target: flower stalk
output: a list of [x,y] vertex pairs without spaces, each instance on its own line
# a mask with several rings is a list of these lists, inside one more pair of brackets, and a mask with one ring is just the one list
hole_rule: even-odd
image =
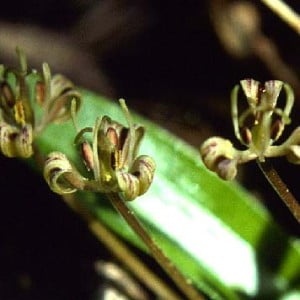
[[[150,252],[156,260],[186,296],[190,300],[202,300],[203,298],[198,292],[165,255],[155,242],[142,224],[136,217],[133,212],[127,205],[125,201],[130,201],[143,194],[147,191],[152,182],[155,170],[155,162],[151,157],[144,155],[138,156],[138,149],[144,133],[144,127],[134,124],[123,98],[120,101],[121,108],[127,120],[128,128],[106,116],[97,119],[93,128],[89,127],[78,130],[74,115],[73,122],[77,132],[75,142],[79,147],[83,162],[91,176],[87,177],[80,174],[77,169],[68,159],[63,153],[57,152],[50,153],[45,163],[44,172],[44,176],[51,189],[55,192],[62,195],[71,194],[79,190],[86,190],[106,194],[115,208],[126,221],[128,224],[147,246]],[[91,133],[93,139],[92,143],[83,135]],[[75,103],[73,101],[71,111],[73,116],[75,110]]]
[[139,259],[125,244],[110,231],[106,227],[99,219],[94,217],[76,198],[74,194],[62,195],[66,204],[86,221],[88,226],[93,233],[119,260],[123,264],[146,286],[162,299],[180,300],[182,298],[168,286]]
[[[74,142],[78,147],[89,176],[83,176],[64,154],[59,152],[53,152],[49,154],[45,163],[44,176],[50,187],[53,191],[59,194],[75,193],[78,190],[87,190],[102,193],[121,193],[126,200],[130,201],[145,193],[151,185],[156,167],[153,159],[146,155],[137,155],[140,143],[144,134],[144,128],[139,125],[133,124],[129,112],[123,99],[121,99],[120,104],[128,123],[128,128],[106,116],[97,119],[93,128],[87,127],[79,131],[76,124],[74,112],[76,103],[74,101],[72,107],[73,122],[78,132],[75,138]],[[93,137],[92,144],[84,135],[88,133]]]
[[[206,167],[217,174],[221,178],[225,180],[231,180],[235,178],[238,165],[255,159],[263,173],[269,182],[300,224],[300,205],[270,163],[266,162],[266,158],[273,157],[285,156],[289,162],[296,164],[300,164],[300,127],[296,128],[285,142],[279,145],[272,145],[279,139],[283,132],[286,125],[290,124],[290,115],[294,102],[294,93],[289,85],[278,80],[274,80],[268,81],[263,84],[253,79],[241,80],[240,84],[234,87],[231,94],[231,113],[234,131],[236,138],[248,149],[244,150],[237,150],[230,141],[221,137],[211,137],[203,143],[200,149],[200,154]],[[238,103],[240,86],[241,86],[248,107],[240,114],[238,108]],[[283,108],[279,107],[277,102],[282,89],[284,89],[286,96],[285,103]]]
[[[294,102],[294,93],[289,85],[278,80],[272,80],[268,81],[263,84],[253,79],[241,80],[240,85],[236,85],[232,91],[231,96],[231,113],[234,132],[237,139],[247,148],[244,150],[237,150],[230,141],[221,137],[211,137],[203,143],[200,149],[200,154],[205,165],[209,169],[217,173],[220,178],[227,180],[231,180],[235,178],[238,165],[257,159],[261,162],[265,162],[265,158],[274,157],[285,156],[289,162],[296,164],[300,164],[300,127],[296,128],[285,142],[279,145],[273,145],[281,136],[286,125],[290,124],[290,115]],[[241,113],[239,113],[238,104],[240,87],[241,87],[248,107]],[[279,107],[277,101],[283,88],[286,95],[285,103],[283,108]]]
[[277,172],[274,168],[270,161],[263,162],[263,163],[258,160],[257,159],[257,163],[262,172],[266,178],[278,195],[282,200],[288,208],[292,214],[299,224],[300,224],[300,206],[298,202],[287,186],[283,181]]
[[119,195],[115,193],[110,193],[108,197],[116,210],[118,211],[128,224],[141,239],[145,244],[149,250],[152,255],[159,264],[170,277],[178,287],[189,300],[204,300],[205,298],[199,294],[198,290],[193,286],[191,281],[185,277],[169,259],[154,241],[151,237],[148,232],[138,219],[135,216],[133,212]]

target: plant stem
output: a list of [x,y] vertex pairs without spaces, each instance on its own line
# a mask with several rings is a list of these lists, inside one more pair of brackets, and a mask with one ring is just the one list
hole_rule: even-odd
[[289,209],[290,211],[298,222],[300,225],[300,206],[293,194],[290,191],[277,172],[269,161],[267,162],[262,163],[258,160],[257,159],[257,163],[259,167],[273,188],[277,193],[279,196]]
[[191,283],[177,268],[169,259],[163,252],[150,236],[145,228],[135,216],[133,212],[127,205],[123,199],[116,193],[112,193],[107,195],[115,208],[121,215],[125,219],[128,224],[141,239],[145,244],[148,248],[153,256],[160,265],[175,283],[178,287],[185,295],[189,300],[204,300],[205,298],[193,287]]
[[299,34],[300,34],[300,16],[287,5],[284,1],[280,0],[260,0],[274,12],[291,27]]
[[156,294],[159,298],[164,299],[180,300],[181,298],[142,262],[128,247],[101,223],[99,219],[95,217],[78,201],[74,195],[69,194],[62,196],[66,204],[71,208],[85,220],[90,230],[97,238],[100,241],[108,248],[119,261],[123,264],[146,286]]
[[[175,300],[179,300],[182,298],[179,296],[141,261],[126,245],[111,232],[106,227],[100,220],[92,215],[77,199],[74,194],[65,194],[67,195],[61,196],[65,203],[85,220],[89,228],[99,241],[103,243],[115,256],[123,264],[146,286],[155,294],[160,298],[168,300],[170,299]],[[38,167],[42,167],[45,159],[34,143],[34,158]]]

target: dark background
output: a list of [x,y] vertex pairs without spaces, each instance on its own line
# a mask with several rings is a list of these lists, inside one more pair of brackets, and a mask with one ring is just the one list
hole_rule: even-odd
[[[0,12],[0,61],[6,64],[17,64],[14,49],[17,44],[27,53],[29,64],[39,69],[43,61],[49,62],[53,72],[61,72],[69,76],[75,83],[112,98],[125,97],[130,107],[167,128],[193,145],[198,147],[204,139],[213,134],[233,138],[229,109],[229,94],[232,87],[241,79],[251,77],[263,81],[274,78],[290,81],[297,94],[291,129],[299,125],[299,70],[300,63],[298,35],[267,8],[256,1],[250,4],[260,20],[259,32],[249,37],[242,36],[245,43],[242,50],[233,51],[225,47],[214,24],[221,24],[220,13],[226,14],[231,5],[246,3],[238,1],[200,1],[116,0],[20,1],[11,0],[3,3]],[[59,198],[52,194],[41,178],[17,160],[9,160],[1,157],[1,193],[2,207],[0,215],[0,299],[89,299],[98,288],[101,281],[92,267],[96,259],[112,259],[103,246],[98,243],[85,226],[84,222],[64,205]],[[258,171],[253,162],[242,168],[239,180],[250,190],[264,201],[280,225],[287,231],[295,235],[300,234],[297,224]],[[297,197],[300,193],[298,181],[299,167],[288,164],[282,158],[273,162]],[[271,55],[261,55],[259,39],[263,35],[274,47],[276,53],[293,73],[291,77],[273,64]],[[296,1],[287,1],[299,12],[300,8]],[[247,18],[249,2],[244,10]],[[233,22],[235,30],[242,27]],[[257,22],[251,16],[249,24]]]

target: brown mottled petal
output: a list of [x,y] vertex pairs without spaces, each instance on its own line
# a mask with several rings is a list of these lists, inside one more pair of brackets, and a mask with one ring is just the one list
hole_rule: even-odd
[[9,125],[4,122],[0,122],[0,149],[3,154],[4,155],[8,157],[16,157],[15,141],[15,137],[16,137],[18,133],[18,129]]
[[73,193],[78,190],[70,184],[65,178],[65,174],[74,172],[78,173],[73,167],[67,158],[63,153],[57,152],[51,152],[48,156],[44,166],[44,170],[43,174],[45,179],[52,191],[59,194],[66,194]]
[[236,151],[232,144],[229,140],[221,138],[222,137],[211,137],[204,142],[200,148],[200,154],[203,161],[203,162],[207,168],[213,171],[216,171],[217,162],[218,158],[223,157],[227,159],[232,159],[236,156]]
[[33,136],[32,127],[29,123],[28,125],[25,125],[20,131],[15,140],[15,146],[18,158],[19,157],[26,158],[30,157],[33,153],[32,142],[33,144]]
[[130,169],[131,174],[132,174],[138,178],[140,186],[139,191],[139,196],[145,193],[149,188],[153,180],[154,175],[156,167],[155,161],[150,157],[145,155],[142,155],[137,158],[134,163],[131,170]]
[[260,82],[253,79],[244,79],[246,80],[241,80],[240,83],[244,93],[247,99],[249,106],[253,108],[256,106],[257,106],[258,102]]
[[264,88],[265,86],[265,91],[267,103],[269,105],[273,108],[277,107],[276,106],[277,100],[283,86],[283,82],[278,80],[272,80],[265,82]]
[[129,201],[133,200],[140,195],[140,186],[139,179],[135,176],[126,172],[117,172],[116,175],[119,187],[121,192],[123,192],[125,201]]

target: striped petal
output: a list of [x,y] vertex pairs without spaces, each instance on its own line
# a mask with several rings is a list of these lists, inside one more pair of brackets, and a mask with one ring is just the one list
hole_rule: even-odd
[[140,195],[140,186],[139,179],[135,176],[129,173],[125,172],[117,172],[116,175],[119,187],[124,196],[125,200],[128,201],[134,200],[136,198]]
[[4,122],[0,122],[0,149],[3,154],[8,157],[12,157],[27,158],[33,154],[33,150],[32,146],[33,138],[32,125],[28,124],[24,126],[20,129],[14,126],[12,126]]
[[59,152],[53,152],[49,154],[44,167],[44,172],[43,174],[45,179],[52,191],[59,194],[67,194],[76,192],[77,188],[73,187],[68,181],[64,175],[73,173],[78,176],[77,170],[72,166],[70,162],[64,154]]
[[130,171],[130,173],[134,175],[138,178],[139,182],[139,196],[145,193],[149,188],[153,180],[154,174],[156,167],[156,165],[154,161],[151,157],[144,155],[140,155],[135,161]]

